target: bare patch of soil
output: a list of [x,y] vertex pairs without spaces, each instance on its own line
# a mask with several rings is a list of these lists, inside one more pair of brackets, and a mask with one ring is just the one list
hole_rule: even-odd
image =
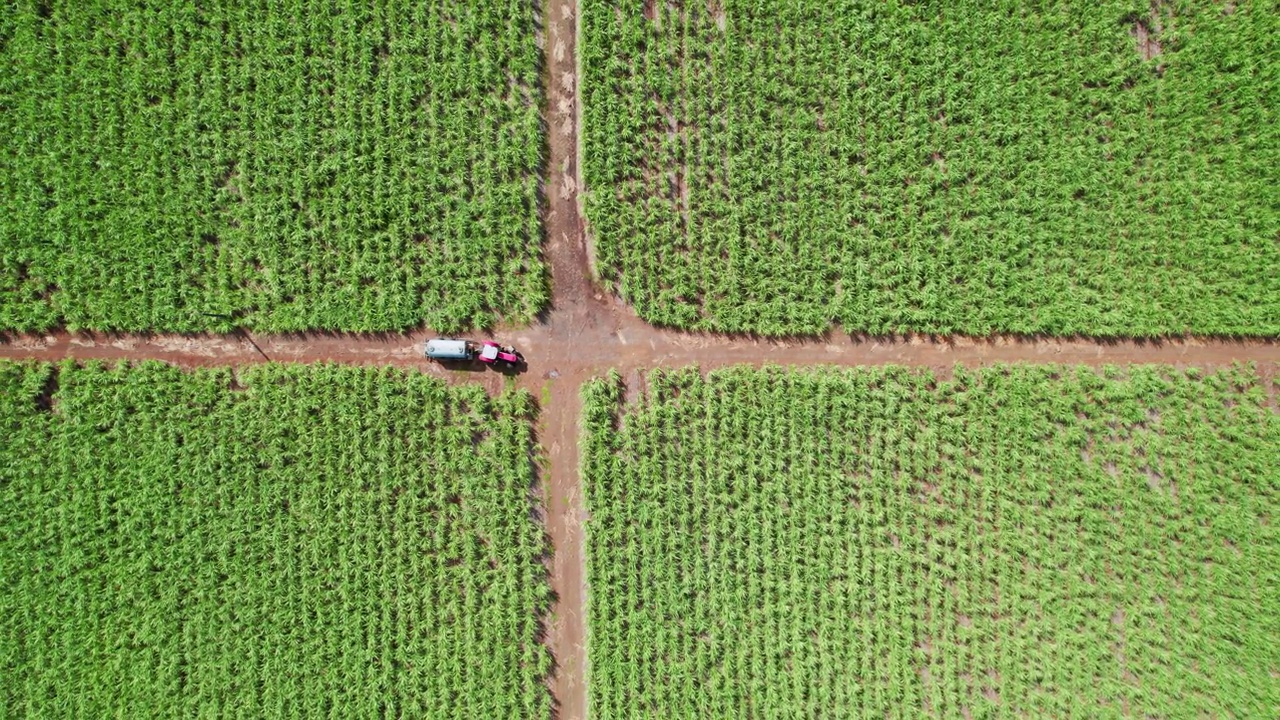
[[629,408],[636,407],[647,394],[647,386],[645,373],[640,368],[636,368],[626,376],[624,383],[624,404]]
[[231,161],[224,170],[219,182],[220,187],[238,201],[243,199],[243,194],[239,186],[239,181],[240,175],[237,161]]
[[[1163,0],[1152,0],[1147,17],[1134,19],[1130,32],[1135,41],[1137,50],[1144,60],[1150,61],[1163,53],[1164,49],[1161,38],[1167,27],[1172,28],[1173,17],[1172,11]],[[1157,67],[1157,72],[1162,74],[1164,67],[1161,65]]]
[[1148,26],[1148,21],[1139,19],[1135,22],[1131,32],[1136,42],[1138,51],[1142,56],[1144,60],[1151,60],[1162,52],[1162,48],[1157,37],[1159,30],[1157,29],[1153,32],[1152,28]]
[[711,0],[707,6],[708,13],[720,32],[725,32],[727,28],[727,15],[723,6],[723,0]]

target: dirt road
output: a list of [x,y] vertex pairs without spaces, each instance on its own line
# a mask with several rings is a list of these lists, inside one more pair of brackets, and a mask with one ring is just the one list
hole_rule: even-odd
[[[682,333],[653,328],[636,318],[630,310],[593,287],[579,203],[576,0],[547,0],[543,6],[549,165],[545,187],[546,259],[552,271],[553,305],[542,322],[532,327],[501,329],[492,334],[517,344],[529,359],[529,368],[513,382],[548,401],[541,410],[538,438],[544,450],[543,486],[547,528],[554,552],[549,567],[556,602],[547,623],[547,642],[556,662],[550,682],[560,719],[586,717],[585,594],[582,531],[585,516],[578,475],[578,425],[581,383],[612,368],[629,377],[643,369],[696,363],[707,369],[737,363],[842,366],[896,364],[934,368],[944,376],[955,363],[974,366],[1003,362],[1046,362],[1094,365],[1136,363],[1209,366],[1254,360],[1270,375],[1280,360],[1280,344],[1273,341],[1176,340],[1160,342],[951,338],[939,341],[922,338],[853,338],[835,331],[825,338],[778,340]],[[45,336],[0,336],[1,358],[137,360],[155,359],[183,366],[238,365],[266,362],[331,362],[413,368],[450,380],[481,382],[494,392],[510,381],[495,372],[446,370],[422,358],[422,344],[430,333],[424,332],[372,336],[326,333],[284,336],[135,336],[55,333]]]
[[[496,337],[515,342],[529,359],[528,371],[515,377],[516,384],[537,392],[544,384],[591,377],[613,368],[624,374],[642,369],[697,364],[707,369],[734,364],[812,366],[900,365],[931,368],[945,377],[954,364],[975,366],[1012,362],[1060,363],[1088,365],[1158,363],[1179,366],[1221,366],[1239,362],[1280,363],[1280,342],[1273,340],[1231,340],[1196,338],[1147,341],[1074,339],[1030,339],[1014,337],[933,339],[921,337],[861,338],[834,332],[825,337],[783,340],[677,332],[649,326],[618,305],[593,300],[576,307],[552,310],[544,321],[532,327],[501,329],[473,337]],[[446,369],[422,357],[423,343],[432,333],[420,332],[371,336],[322,333],[282,336],[224,335],[121,335],[92,333],[0,336],[0,358],[56,361],[67,357],[82,360],[158,360],[185,367],[243,365],[266,362],[335,363],[413,368],[454,381],[481,382],[498,389],[505,380],[498,372]]]

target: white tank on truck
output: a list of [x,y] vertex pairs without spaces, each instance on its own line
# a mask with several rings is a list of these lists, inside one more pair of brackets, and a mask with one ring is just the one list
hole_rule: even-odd
[[458,339],[439,338],[429,340],[426,344],[425,354],[429,358],[440,360],[470,360],[475,357],[476,345],[470,341]]

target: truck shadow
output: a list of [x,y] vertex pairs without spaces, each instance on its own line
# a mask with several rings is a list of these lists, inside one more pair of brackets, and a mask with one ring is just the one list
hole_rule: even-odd
[[459,360],[437,359],[434,361],[447,371],[455,371],[477,373],[495,372],[510,377],[516,377],[524,374],[528,369],[527,362],[516,366],[508,365],[490,365],[478,360]]
[[513,365],[493,366],[491,370],[508,377],[517,377],[524,374],[528,369],[527,363],[522,363],[518,365]]
[[445,369],[451,371],[456,371],[478,373],[483,373],[488,369],[486,365],[476,360],[456,360],[436,359],[435,362]]

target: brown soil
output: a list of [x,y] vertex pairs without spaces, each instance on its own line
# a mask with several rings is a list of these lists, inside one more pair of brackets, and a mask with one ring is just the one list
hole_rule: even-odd
[[1157,37],[1158,31],[1153,31],[1144,20],[1136,21],[1132,30],[1138,49],[1144,60],[1151,60],[1160,54],[1162,49]]
[[546,218],[546,256],[552,275],[552,307],[544,324],[528,330],[528,336],[517,335],[517,342],[527,346],[526,355],[556,348],[538,368],[531,359],[529,373],[550,383],[550,406],[542,408],[540,440],[546,460],[544,487],[547,531],[552,545],[550,576],[555,599],[547,626],[547,643],[556,665],[549,685],[555,700],[557,717],[567,720],[586,718],[585,564],[582,537],[584,510],[578,479],[578,446],[579,388],[591,372],[576,361],[583,349],[597,343],[601,333],[606,332],[611,305],[592,286],[587,242],[578,195],[580,189],[577,25],[578,8],[576,0],[545,0],[544,23],[551,52],[546,57],[549,144]]
[[1130,33],[1135,39],[1138,51],[1142,56],[1144,60],[1151,60],[1160,55],[1163,49],[1160,41],[1160,37],[1164,31],[1165,17],[1168,12],[1166,5],[1162,0],[1152,0],[1147,18],[1136,19]]
[[[560,719],[578,719],[586,716],[585,584],[582,529],[585,516],[578,474],[578,425],[581,383],[610,370],[640,379],[639,370],[697,364],[706,369],[734,364],[823,366],[902,365],[929,368],[946,377],[954,365],[978,366],[1006,362],[1085,364],[1163,363],[1178,366],[1218,366],[1245,361],[1260,362],[1263,375],[1273,379],[1280,352],[1277,341],[1236,341],[1192,338],[1160,341],[1101,341],[1085,339],[854,337],[836,331],[824,337],[779,340],[679,332],[654,328],[594,286],[580,206],[578,107],[576,58],[577,0],[546,0],[544,11],[549,162],[545,187],[545,258],[551,270],[553,301],[543,320],[530,328],[500,328],[490,335],[517,344],[529,359],[527,372],[514,376],[514,384],[550,401],[541,409],[538,437],[545,459],[543,483],[547,528],[553,551],[549,566],[555,601],[547,625],[547,643],[556,665],[549,683]],[[269,361],[309,363],[326,362],[407,367],[454,382],[481,382],[493,393],[510,383],[503,375],[477,367],[443,367],[422,357],[422,342],[432,334],[425,330],[404,334],[363,335],[320,333],[279,336],[226,335],[150,336],[59,332],[41,336],[0,336],[0,358],[47,360],[165,361],[184,367],[251,364]]]
[[[1191,338],[1166,340],[1031,339],[1014,337],[936,339],[916,336],[869,338],[835,334],[826,337],[773,339],[682,332],[651,327],[597,292],[576,308],[552,310],[545,321],[531,327],[499,329],[490,333],[472,333],[472,337],[498,337],[516,344],[530,358],[527,371],[514,376],[515,384],[536,393],[549,382],[560,383],[566,378],[591,378],[615,369],[625,376],[638,370],[695,364],[707,370],[732,365],[840,366],[897,365],[932,369],[939,377],[948,377],[955,364],[973,367],[1004,363],[1050,363],[1087,365],[1165,364],[1177,367],[1214,367],[1254,361],[1263,377],[1273,377],[1280,358],[1280,341]],[[56,332],[45,335],[0,336],[0,358],[54,361],[65,359],[117,361],[157,360],[185,367],[250,365],[263,362],[334,363],[412,368],[453,381],[487,383],[498,389],[504,382],[503,375],[481,367],[441,366],[422,357],[423,341],[434,335],[427,330],[404,334],[370,335],[318,333],[277,336],[231,335],[134,335]]]

